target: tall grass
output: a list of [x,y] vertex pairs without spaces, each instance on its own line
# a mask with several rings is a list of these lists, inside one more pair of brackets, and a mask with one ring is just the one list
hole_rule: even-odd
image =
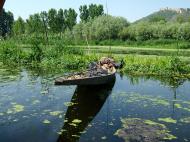
[[11,41],[12,42],[4,42],[0,44],[0,53],[1,57],[0,59],[3,63],[11,65],[15,64],[20,65],[35,67],[42,67],[47,70],[57,70],[61,71],[70,69],[71,70],[75,70],[82,69],[86,68],[86,67],[90,61],[97,60],[97,56],[95,55],[91,56],[85,55],[84,51],[79,47],[70,47],[63,44],[63,42],[57,42],[56,45],[52,46],[44,46],[41,40],[35,38],[30,41],[30,47],[24,48],[18,45]]
[[[22,65],[22,66],[39,67],[43,68],[46,70],[53,70],[56,72],[61,72],[65,70],[82,70],[86,68],[91,61],[96,61],[100,58],[101,54],[94,54],[86,55],[83,49],[79,47],[66,46],[62,41],[58,42],[53,46],[49,45],[45,47],[42,41],[37,39],[32,39],[29,47],[24,48],[18,45],[11,41],[0,42],[0,62],[7,64],[15,64],[19,66]],[[150,56],[128,55],[123,56],[124,57],[125,65],[123,69],[126,73],[142,75],[146,74],[149,75],[172,76],[185,76],[190,77],[190,65],[189,67],[190,62],[186,62],[180,58],[176,56]],[[118,59],[122,57],[119,55]]]

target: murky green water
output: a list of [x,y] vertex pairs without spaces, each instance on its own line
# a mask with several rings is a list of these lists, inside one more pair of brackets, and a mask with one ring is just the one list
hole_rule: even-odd
[[[125,138],[115,135],[117,130],[123,128],[121,120],[126,118],[130,119],[139,118],[148,122],[164,124],[171,135],[177,138],[170,141],[177,142],[190,141],[190,82],[187,80],[146,78],[140,77],[133,77],[125,75],[122,76],[117,74],[116,82],[113,85],[100,87],[87,87],[65,86],[54,86],[52,76],[46,75],[42,75],[26,70],[13,70],[2,68],[0,70],[0,142],[73,142],[77,141],[84,142],[105,142],[123,142]],[[141,128],[136,135],[143,133]],[[131,134],[130,130],[127,131]]]

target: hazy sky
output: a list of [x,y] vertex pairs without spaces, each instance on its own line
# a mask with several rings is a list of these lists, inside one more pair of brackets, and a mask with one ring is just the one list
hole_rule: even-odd
[[[109,14],[116,16],[122,16],[129,20],[131,22],[148,15],[153,12],[165,7],[178,8],[190,8],[190,0],[107,0],[109,12]],[[78,13],[78,9],[80,5],[93,3],[106,5],[106,0],[6,0],[5,9],[10,11],[14,13],[16,19],[19,15],[25,19],[31,14],[42,11],[46,11],[51,8],[59,9],[60,8],[66,9],[69,8],[74,8]]]

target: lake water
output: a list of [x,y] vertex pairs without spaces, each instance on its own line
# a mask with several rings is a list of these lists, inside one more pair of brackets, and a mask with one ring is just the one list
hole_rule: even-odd
[[78,141],[83,142],[123,142],[124,139],[115,135],[117,130],[122,128],[122,124],[121,119],[128,118],[139,118],[145,120],[150,120],[165,125],[172,135],[177,138],[169,141],[176,142],[190,141],[190,122],[188,121],[190,117],[190,82],[187,80],[180,80],[173,78],[162,78],[134,77],[133,76],[117,74],[116,77],[116,82],[109,86],[99,87],[56,86],[53,85],[53,76],[40,74],[22,69],[23,70],[13,70],[2,68],[0,70],[0,142],[74,142]]

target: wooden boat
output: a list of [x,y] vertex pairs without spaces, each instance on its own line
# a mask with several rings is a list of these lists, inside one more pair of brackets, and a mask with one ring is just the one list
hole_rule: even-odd
[[86,85],[84,86],[93,85],[102,85],[111,83],[115,81],[115,75],[116,71],[112,72],[114,73],[100,75],[100,76],[87,77],[83,78],[71,79],[67,79],[64,77],[57,78],[55,81],[55,85],[82,85],[80,86]]

